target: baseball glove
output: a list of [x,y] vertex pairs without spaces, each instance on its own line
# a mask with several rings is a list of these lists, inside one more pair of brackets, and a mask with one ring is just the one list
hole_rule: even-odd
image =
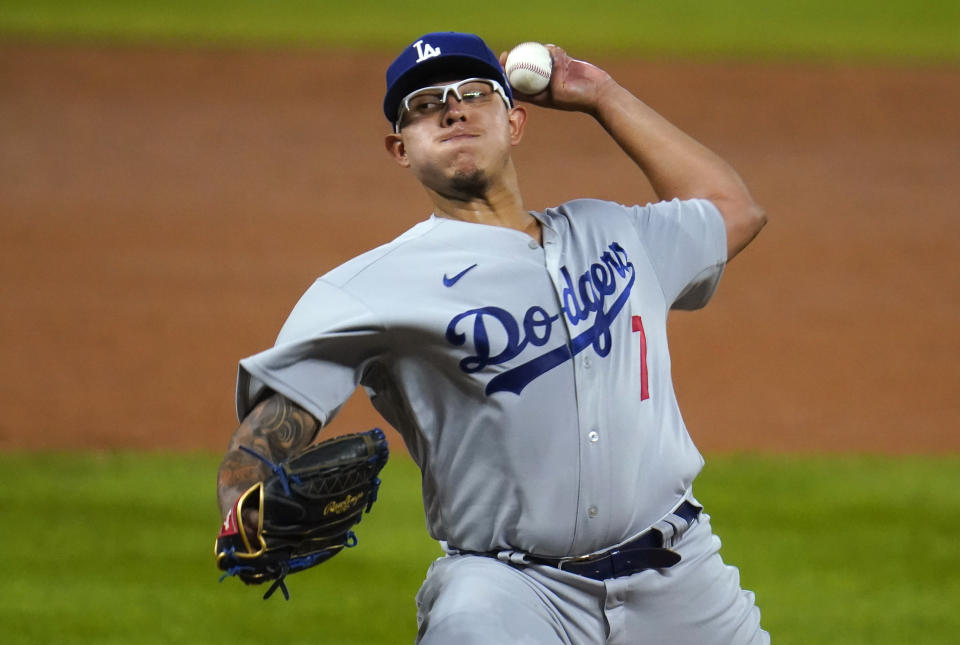
[[[263,598],[269,598],[278,587],[288,600],[289,594],[284,581],[286,576],[320,564],[358,541],[352,529],[376,499],[380,482],[378,475],[388,459],[388,446],[382,430],[375,428],[369,431],[337,437],[315,444],[280,464],[274,464],[251,449],[243,448],[269,465],[274,473],[264,481],[256,483],[241,495],[225,519],[215,544],[216,563],[225,572],[220,580],[235,575],[249,585],[273,581]],[[242,512],[250,508],[260,513],[256,535],[252,543],[243,527]]]

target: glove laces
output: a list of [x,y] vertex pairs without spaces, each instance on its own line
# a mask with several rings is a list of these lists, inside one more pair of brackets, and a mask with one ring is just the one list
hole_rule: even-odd
[[302,483],[299,477],[295,475],[290,475],[283,469],[282,464],[277,464],[271,461],[266,457],[255,451],[241,444],[240,449],[255,457],[266,464],[279,478],[285,493],[289,496],[291,495],[289,480],[297,484]]

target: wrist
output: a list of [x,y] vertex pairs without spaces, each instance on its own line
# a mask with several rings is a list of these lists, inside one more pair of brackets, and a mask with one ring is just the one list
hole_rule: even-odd
[[624,105],[624,101],[632,100],[637,101],[635,97],[612,78],[609,76],[597,84],[597,88],[593,105],[589,113],[602,124],[606,123],[614,112],[618,110]]

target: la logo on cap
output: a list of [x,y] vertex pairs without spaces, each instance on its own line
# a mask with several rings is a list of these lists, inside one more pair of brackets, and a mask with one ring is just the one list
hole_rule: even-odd
[[441,55],[441,51],[439,48],[435,48],[429,44],[425,44],[422,39],[417,41],[414,45],[418,52],[418,58],[415,63],[420,63],[427,59]]

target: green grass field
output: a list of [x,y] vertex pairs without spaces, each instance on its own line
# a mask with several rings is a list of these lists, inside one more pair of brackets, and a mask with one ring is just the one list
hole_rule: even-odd
[[[406,457],[393,458],[384,471],[381,500],[359,526],[360,546],[320,566],[289,578],[292,600],[259,598],[263,590],[229,579],[219,584],[211,550],[219,519],[214,500],[217,456],[119,454],[0,454],[6,492],[0,499],[1,549],[6,567],[0,583],[0,623],[5,644],[201,643],[310,643],[347,644],[410,643],[415,632],[413,598],[427,566],[440,550],[425,534],[416,468]],[[960,456],[895,458],[715,456],[698,480],[698,493],[724,542],[724,559],[740,568],[744,586],[757,592],[765,625],[778,645],[821,643],[886,645],[955,643],[960,627],[960,558],[956,544],[960,528]]]
[[331,47],[385,48],[391,51],[414,36],[432,30],[462,30],[479,32],[495,47],[506,47],[521,40],[533,39],[559,43],[583,53],[631,53],[655,56],[913,60],[960,61],[960,4],[952,0],[798,0],[782,3],[759,0],[690,0],[667,3],[639,0],[603,0],[586,4],[579,0],[492,0],[446,12],[429,3],[398,3],[381,0],[334,2],[327,0],[197,0],[188,3],[163,0],[8,0],[0,5],[0,35],[36,38],[92,38],[109,40]]

